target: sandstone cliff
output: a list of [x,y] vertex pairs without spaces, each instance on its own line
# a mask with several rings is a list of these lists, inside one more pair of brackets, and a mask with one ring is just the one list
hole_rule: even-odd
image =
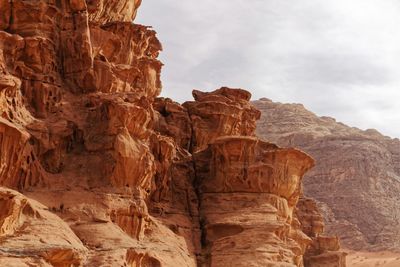
[[343,244],[349,249],[399,250],[400,243],[399,239],[400,229],[399,223],[400,213],[400,141],[384,136],[375,130],[368,130],[364,131],[347,126],[328,117],[319,117],[307,110],[301,104],[287,104],[275,103],[267,99],[261,99],[252,103],[263,113],[256,129],[259,136],[283,146],[295,146],[303,149],[316,159],[316,167],[307,174],[304,180],[304,186],[305,194],[318,200],[325,217],[328,233],[334,235],[339,235]]
[[340,252],[338,238],[322,236],[323,222],[313,201],[302,197],[302,177],[314,164],[314,160],[302,151],[291,148],[282,148],[255,137],[256,121],[261,113],[249,103],[250,93],[240,89],[221,88],[211,93],[193,92],[195,100],[181,105],[169,99],[157,98],[161,90],[160,73],[162,64],[157,58],[161,45],[151,28],[132,23],[141,0],[112,1],[66,0],[14,1],[0,0],[2,15],[0,25],[0,266],[304,266],[344,266],[344,253]]

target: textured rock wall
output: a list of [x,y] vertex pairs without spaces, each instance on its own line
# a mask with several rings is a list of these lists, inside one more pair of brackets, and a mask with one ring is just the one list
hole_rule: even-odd
[[257,132],[259,136],[283,146],[295,146],[305,150],[316,159],[316,167],[307,174],[304,180],[304,186],[305,194],[317,200],[326,220],[328,233],[340,236],[342,242],[348,249],[390,250],[398,251],[399,245],[398,235],[400,230],[398,222],[400,206],[399,202],[400,188],[400,140],[384,136],[375,130],[371,129],[365,131],[352,127],[347,126],[330,117],[319,117],[307,110],[301,104],[289,104],[275,103],[267,99],[252,102],[262,113]]
[[307,154],[295,149],[278,147],[255,137],[256,122],[261,113],[249,103],[250,93],[240,89],[221,88],[211,93],[193,92],[195,100],[181,105],[169,99],[157,98],[161,89],[160,74],[162,63],[156,58],[162,47],[152,29],[131,23],[141,1],[28,0],[0,1],[2,15],[0,25],[0,266],[226,266],[227,262],[233,266],[304,266],[315,266],[328,258],[330,266],[343,266],[344,253],[332,252],[337,258],[327,256],[326,251],[338,251],[338,246],[326,246],[334,241],[315,237],[306,225],[315,224],[307,215],[309,210],[299,207],[302,175],[314,164]]
[[[150,215],[151,199],[159,187],[157,177],[163,177],[165,183],[176,147],[171,138],[161,135],[154,127],[158,114],[153,108],[154,99],[161,89],[160,77],[161,63],[156,59],[161,46],[153,31],[144,26],[130,23],[141,1],[1,1],[1,9],[7,17],[1,20],[0,45],[0,105],[2,117],[0,123],[0,185],[19,190],[25,194],[23,201],[11,202],[7,196],[1,198],[1,233],[6,237],[1,240],[0,266],[121,266],[195,266],[195,254],[190,252],[184,238],[170,230],[167,225]],[[34,208],[28,208],[33,215],[27,220],[20,203],[35,199],[47,206],[48,212],[37,213]],[[58,236],[64,232],[61,226],[59,231],[51,223],[53,217],[64,223],[66,240],[76,238],[76,242],[60,243]]]
[[[255,124],[261,113],[249,104],[250,95],[246,91],[226,88],[222,88],[210,93],[193,92],[196,101],[185,103],[193,122],[193,146],[196,175],[195,185],[198,189],[200,217],[202,231],[202,254],[201,262],[206,266],[303,266],[303,262],[308,266],[318,266],[319,260],[311,260],[314,256],[326,259],[323,266],[345,266],[344,253],[338,252],[339,248],[321,246],[320,250],[311,252],[312,247],[320,240],[311,231],[308,237],[300,228],[306,223],[305,216],[298,217],[296,212],[299,199],[302,194],[301,178],[314,164],[313,158],[300,151],[292,148],[280,148],[274,144],[263,141],[255,137]],[[204,143],[208,143],[207,149],[199,149]],[[227,112],[235,109],[235,113]],[[219,107],[224,107],[223,113]],[[315,208],[314,213],[318,214]]]

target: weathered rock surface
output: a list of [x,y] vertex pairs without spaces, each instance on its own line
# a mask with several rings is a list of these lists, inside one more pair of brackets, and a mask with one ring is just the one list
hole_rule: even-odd
[[[249,104],[250,97],[246,91],[224,88],[208,93],[193,92],[196,102],[184,102],[193,122],[193,141],[192,145],[196,174],[195,184],[197,188],[200,202],[200,218],[203,231],[202,263],[206,266],[303,266],[303,262],[310,266],[318,266],[319,260],[311,260],[313,256],[326,257],[329,252],[338,258],[329,257],[330,261],[325,261],[325,266],[345,266],[345,254],[337,248],[322,246],[318,252],[314,250],[312,254],[310,250],[319,240],[312,235],[308,236],[301,230],[302,220],[295,211],[302,192],[302,177],[314,164],[313,158],[300,151],[292,148],[280,148],[274,144],[263,141],[255,137],[255,123],[261,114]],[[201,149],[204,143],[209,143],[205,149]],[[206,125],[213,127],[211,132]],[[302,257],[310,253],[309,257]]]
[[[210,93],[193,91],[195,100],[181,105],[169,99],[157,98],[161,90],[160,73],[162,64],[157,58],[161,45],[152,29],[131,23],[140,4],[137,0],[116,1],[108,0],[94,1],[74,0],[0,1],[2,14],[0,25],[0,266],[228,266],[317,266],[322,262],[328,266],[343,266],[344,255],[339,249],[337,240],[315,236],[322,233],[322,227],[310,227],[322,222],[314,206],[310,212],[300,204],[302,176],[313,166],[313,158],[294,148],[282,148],[255,137],[256,122],[261,113],[249,103],[250,93],[240,89],[222,88]],[[307,214],[318,216],[318,222]]]
[[364,131],[347,126],[328,117],[319,117],[307,110],[301,104],[287,104],[275,103],[267,99],[261,99],[252,103],[262,112],[261,119],[257,126],[257,134],[265,139],[283,146],[293,146],[301,148],[316,159],[316,166],[306,176],[304,180],[304,190],[306,195],[317,200],[325,218],[328,234],[340,236],[342,243],[349,249],[397,250],[400,246],[399,240],[400,228],[399,224],[400,208],[400,140],[384,136],[375,130],[368,130]]
[[32,264],[39,264],[41,262],[46,262],[52,266],[69,266],[80,265],[86,256],[88,251],[66,222],[65,222],[42,205],[35,201],[27,198],[15,191],[0,187],[0,205],[1,209],[0,222],[0,235],[1,239],[0,258],[0,263],[4,266],[22,266],[12,260],[12,258],[16,258],[25,257],[29,259],[26,263],[27,265],[32,258]]
[[[170,230],[169,226],[149,214],[150,198],[158,188],[155,177],[169,171],[169,161],[176,151],[174,141],[156,131],[154,123],[159,115],[153,108],[154,99],[161,89],[160,74],[161,64],[156,58],[161,47],[153,31],[144,26],[130,23],[141,1],[1,1],[2,12],[7,16],[1,22],[0,41],[0,106],[1,110],[0,129],[0,185],[19,190],[28,197],[12,192],[1,197],[1,266],[195,266],[196,256],[190,252],[184,238]],[[27,208],[28,198],[37,200],[49,208]],[[160,144],[161,156],[157,157],[156,144]]]

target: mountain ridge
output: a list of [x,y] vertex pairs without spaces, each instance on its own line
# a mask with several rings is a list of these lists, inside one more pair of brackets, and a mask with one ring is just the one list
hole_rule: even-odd
[[[304,178],[304,190],[306,195],[319,201],[320,207],[326,219],[328,233],[339,235],[345,247],[353,249],[387,250],[397,250],[398,244],[396,238],[399,228],[396,222],[400,206],[396,204],[400,193],[400,142],[398,138],[392,138],[383,135],[373,129],[362,130],[355,127],[351,127],[326,116],[318,116],[300,104],[284,104],[265,98],[251,102],[262,112],[261,118],[257,126],[257,134],[261,137],[283,146],[294,146],[299,147],[314,157],[317,163],[315,168]],[[331,197],[319,192],[332,192]]]

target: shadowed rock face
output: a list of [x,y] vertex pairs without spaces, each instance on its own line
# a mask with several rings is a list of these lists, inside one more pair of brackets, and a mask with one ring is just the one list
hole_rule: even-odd
[[[305,171],[313,165],[313,160],[305,154],[293,149],[281,149],[275,146],[252,137],[229,137],[218,138],[211,144],[207,150],[195,154],[195,159],[201,202],[200,210],[205,230],[205,243],[204,252],[210,266],[221,266],[228,261],[233,266],[260,266],[267,263],[280,262],[288,262],[297,266],[303,261],[302,256],[311,240],[298,229],[292,225],[293,219],[293,210],[299,198],[301,185],[301,179]],[[286,255],[280,258],[280,254]]]
[[343,266],[344,254],[340,252],[337,240],[322,236],[323,224],[315,205],[303,203],[314,202],[302,198],[301,182],[303,175],[314,165],[311,157],[296,149],[279,147],[255,137],[256,121],[261,113],[249,103],[250,93],[241,89],[222,88],[210,93],[193,91],[195,100],[181,105],[169,99],[157,98],[161,90],[160,73],[162,64],[157,58],[161,45],[154,32],[147,27],[129,22],[135,17],[140,1],[82,0],[0,1],[2,14],[0,24],[0,266],[228,266],[304,266],[315,266],[323,261],[326,266]]
[[328,233],[340,236],[343,244],[347,247],[353,249],[398,250],[400,244],[398,237],[400,229],[398,222],[400,208],[399,204],[400,188],[400,141],[382,135],[375,130],[369,130],[363,131],[356,128],[352,128],[327,117],[319,117],[298,104],[287,104],[275,103],[267,99],[252,102],[262,113],[257,130],[259,136],[283,146],[295,146],[304,150],[316,159],[316,167],[307,174],[304,180],[304,188],[305,194],[318,200],[326,221]]

